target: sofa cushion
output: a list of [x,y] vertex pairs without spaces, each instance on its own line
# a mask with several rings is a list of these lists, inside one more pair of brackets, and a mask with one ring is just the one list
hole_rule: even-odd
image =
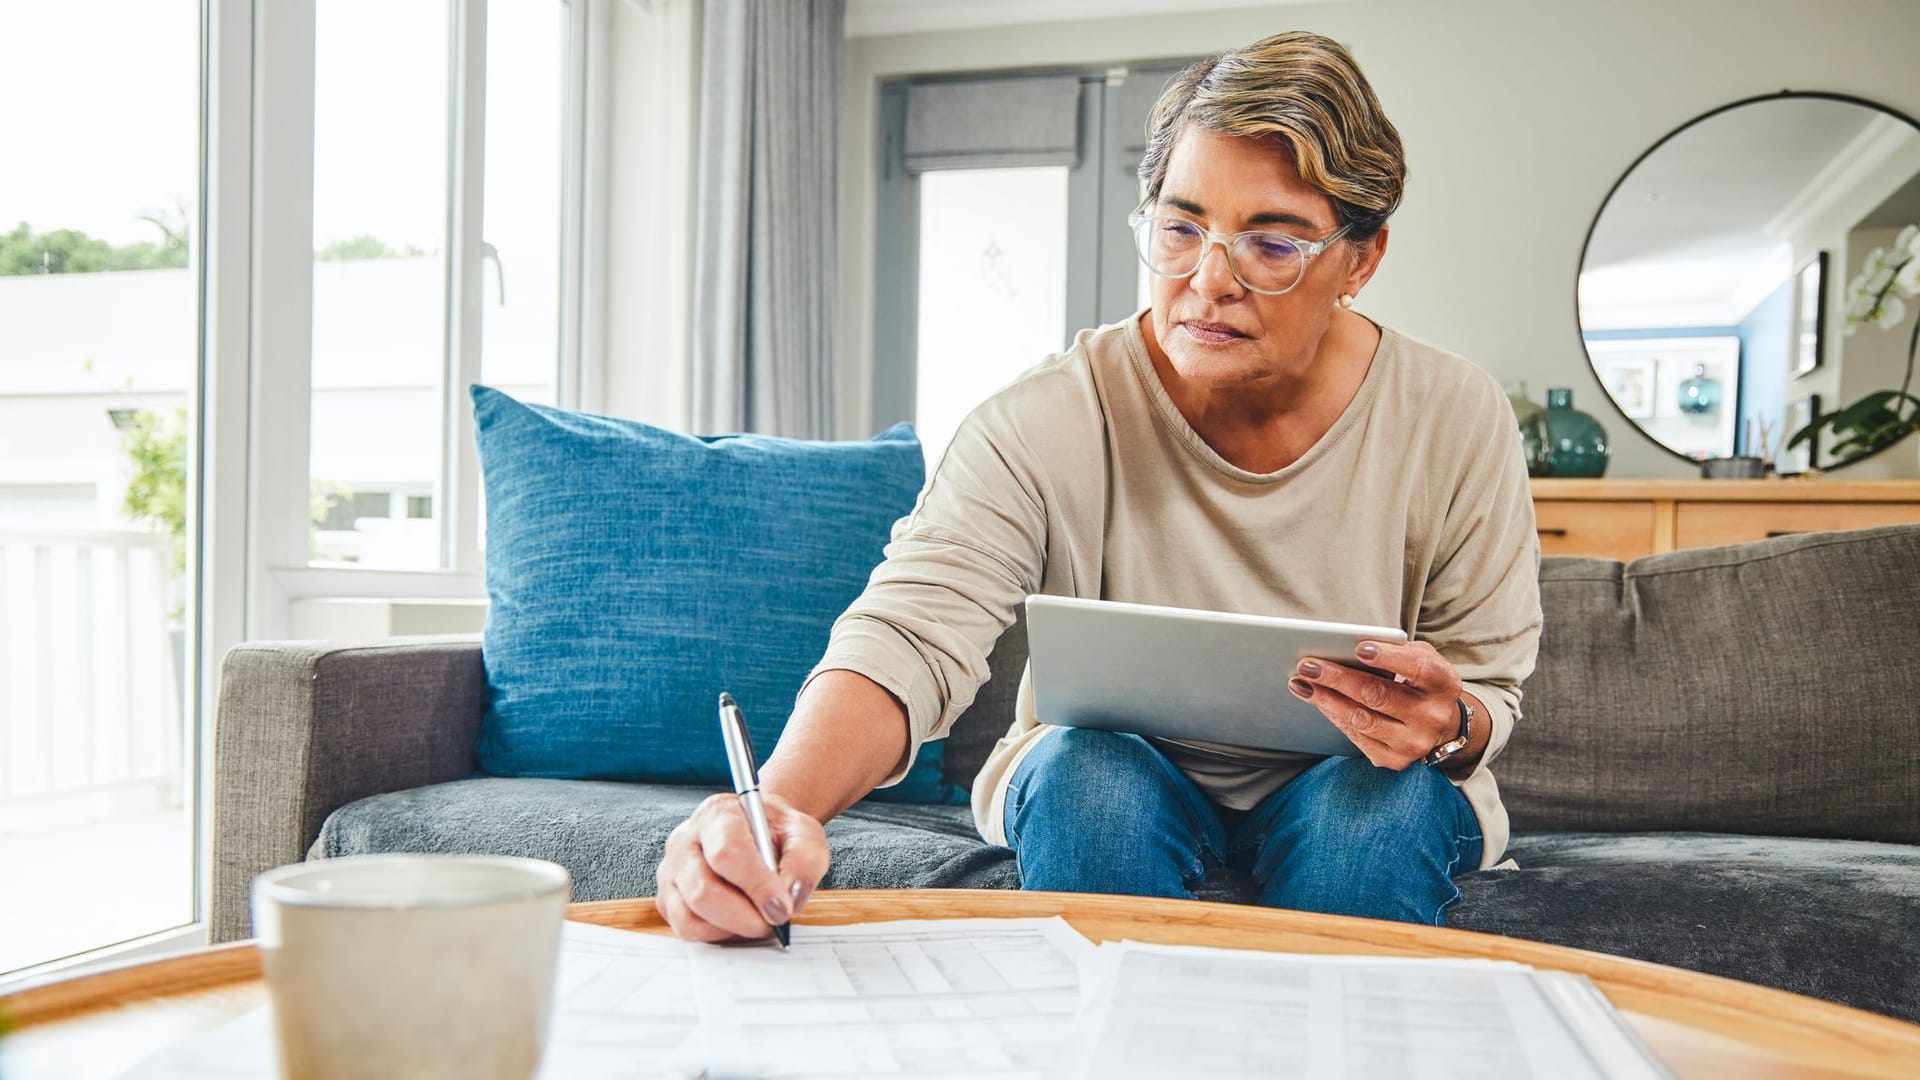
[[1537,669],[1524,685],[1523,716],[1495,769],[1514,830],[1689,831],[1920,842],[1920,705],[1920,525],[1799,536],[1650,556],[1626,564],[1591,558],[1544,559],[1539,573],[1544,622]]
[[[716,787],[482,777],[368,797],[336,810],[323,825],[312,854],[323,857],[383,852],[446,852],[510,854],[547,859],[569,868],[576,902],[653,895],[655,874],[668,834]],[[833,857],[825,888],[1018,888],[1018,876],[1010,850],[982,844],[965,806],[866,802],[829,822],[826,828]]]
[[[1458,878],[1463,899],[1447,912],[1449,925],[1673,965],[1806,994],[1920,1022],[1920,848],[1874,843],[1696,834],[1516,834],[1511,850],[1522,869],[1475,872]],[[650,896],[667,834],[714,788],[531,779],[477,778],[369,797],[343,807],[326,820],[312,854],[323,857],[397,851],[500,853],[545,858],[569,868],[577,901]],[[1019,875],[1012,852],[980,842],[964,807],[862,803],[826,825],[833,859],[824,888],[1019,888]],[[1200,889],[1200,899],[1246,903],[1254,895],[1246,874],[1216,869]]]
[[1449,925],[1660,963],[1783,989],[1920,1022],[1920,848],[1889,844],[1690,833],[1607,834],[1517,833],[1509,850],[1521,869],[1480,871],[1458,879],[1463,899],[1448,912]]
[[[496,390],[475,386],[473,395],[487,499],[486,577],[491,603],[482,646],[491,697],[477,750],[481,769],[493,775],[723,784],[730,778],[716,720],[716,700],[723,689],[738,699],[762,758],[773,749],[805,677],[825,650],[834,619],[857,597],[883,553],[893,522],[910,511],[924,475],[922,451],[910,428],[902,424],[865,443],[820,443],[746,435],[699,438],[628,421],[521,403]],[[876,797],[922,801],[964,801],[965,794],[942,780],[942,745],[933,742],[921,753],[904,780]]]

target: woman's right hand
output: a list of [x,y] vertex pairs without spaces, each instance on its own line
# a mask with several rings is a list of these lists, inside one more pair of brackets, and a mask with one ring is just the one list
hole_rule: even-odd
[[689,941],[712,942],[768,936],[773,925],[787,922],[802,906],[829,867],[829,850],[821,822],[763,789],[761,795],[779,870],[768,871],[755,847],[740,797],[723,793],[710,796],[670,834],[656,877],[656,906],[677,936]]

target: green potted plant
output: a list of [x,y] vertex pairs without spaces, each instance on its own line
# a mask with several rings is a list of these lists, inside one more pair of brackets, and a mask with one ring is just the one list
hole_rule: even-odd
[[[1893,443],[1920,428],[1920,397],[1909,392],[1914,371],[1916,346],[1920,344],[1920,319],[1916,319],[1908,342],[1904,374],[1899,389],[1876,391],[1834,411],[1819,415],[1789,438],[1788,448],[1798,447],[1824,427],[1834,436],[1829,451],[1835,455],[1872,452]],[[1860,325],[1871,324],[1889,330],[1901,325],[1909,313],[1905,297],[1920,297],[1920,226],[1909,225],[1899,233],[1891,248],[1874,248],[1860,272],[1848,285],[1845,334],[1852,336]]]
[[185,557],[187,435],[185,410],[176,409],[168,420],[149,410],[133,411],[122,429],[121,448],[129,460],[130,473],[122,507],[124,514],[135,523],[149,524],[169,536],[171,543],[171,573],[176,578],[184,573]]

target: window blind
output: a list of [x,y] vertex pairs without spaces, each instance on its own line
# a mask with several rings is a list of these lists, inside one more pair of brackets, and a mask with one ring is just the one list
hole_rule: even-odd
[[908,173],[936,170],[1052,166],[1075,166],[1078,162],[1078,110],[1081,83],[1077,75],[1001,78],[910,85],[908,89],[903,159]]

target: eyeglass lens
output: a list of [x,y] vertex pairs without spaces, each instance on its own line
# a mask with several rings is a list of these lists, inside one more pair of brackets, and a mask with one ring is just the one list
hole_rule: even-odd
[[[1250,288],[1277,292],[1291,288],[1301,277],[1305,261],[1300,246],[1278,233],[1253,233],[1237,235],[1229,247],[1230,269]],[[1153,217],[1142,221],[1136,232],[1139,253],[1150,270],[1162,276],[1182,277],[1196,270],[1209,245],[1205,231],[1190,221],[1171,217]]]

